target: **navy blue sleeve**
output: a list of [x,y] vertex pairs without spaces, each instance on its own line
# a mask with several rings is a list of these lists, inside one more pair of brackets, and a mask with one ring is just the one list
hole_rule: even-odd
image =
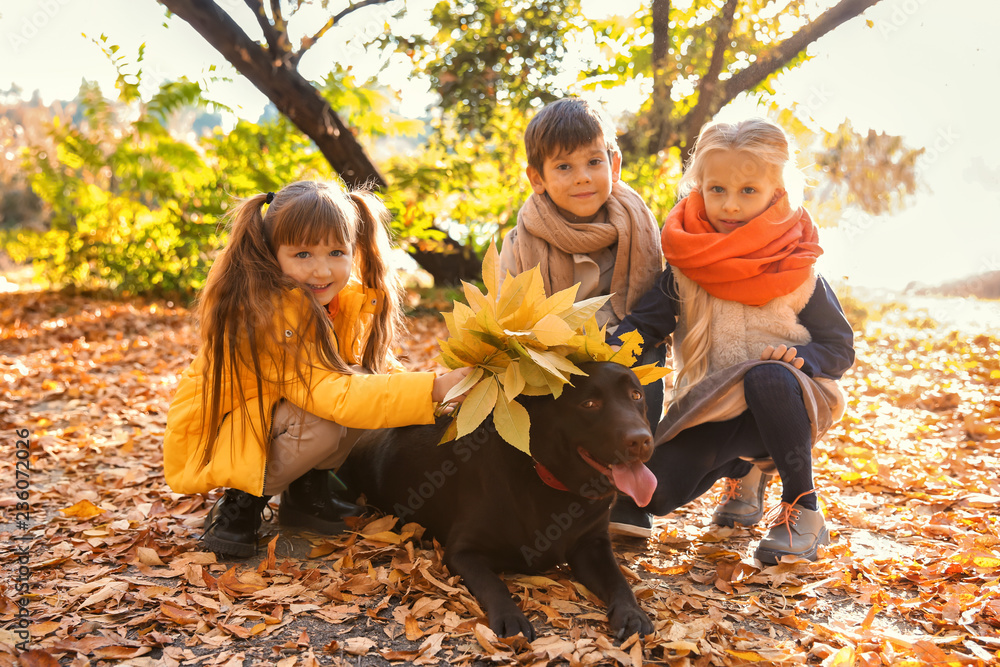
[[608,335],[608,342],[615,345],[621,345],[619,336],[635,329],[643,336],[643,352],[650,344],[655,345],[666,339],[675,330],[678,310],[678,293],[671,268],[669,264],[657,278],[654,284],[636,303],[632,310],[621,322],[613,335]]
[[822,276],[817,276],[816,287],[812,297],[798,316],[801,324],[809,331],[812,340],[809,344],[795,346],[799,357],[805,362],[801,370],[811,377],[823,377],[837,380],[854,364],[855,352],[853,344],[853,331],[833,290]]

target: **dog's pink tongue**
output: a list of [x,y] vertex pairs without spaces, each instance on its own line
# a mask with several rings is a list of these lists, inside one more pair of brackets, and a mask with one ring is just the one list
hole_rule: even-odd
[[649,504],[658,482],[653,474],[640,460],[627,464],[617,464],[610,466],[615,486],[621,491],[632,497],[638,506],[643,507]]

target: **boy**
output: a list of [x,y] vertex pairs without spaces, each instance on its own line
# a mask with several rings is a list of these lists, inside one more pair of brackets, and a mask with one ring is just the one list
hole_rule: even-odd
[[[515,275],[539,265],[548,296],[579,282],[577,301],[612,293],[612,297],[597,314],[598,323],[612,332],[637,301],[654,283],[664,264],[659,244],[659,228],[650,210],[635,191],[620,181],[621,155],[612,126],[596,107],[579,98],[564,98],[544,107],[530,122],[524,136],[528,163],[526,171],[533,192],[519,212],[517,225],[504,239],[500,256],[501,271]],[[663,400],[663,384],[657,383],[646,386],[647,415],[653,431],[659,423]],[[640,363],[663,362],[666,353],[662,344],[644,355]]]

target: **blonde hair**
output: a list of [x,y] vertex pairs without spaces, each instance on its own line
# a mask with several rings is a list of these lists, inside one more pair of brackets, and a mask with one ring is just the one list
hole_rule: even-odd
[[671,399],[672,403],[678,401],[695,385],[707,376],[711,338],[711,300],[707,291],[697,286],[692,293],[681,297],[684,318],[687,325],[687,332],[680,346],[680,354],[683,364],[675,377]]
[[[705,161],[708,155],[718,150],[745,151],[770,169],[788,196],[793,209],[801,204],[803,179],[795,164],[791,143],[780,126],[765,118],[749,118],[735,123],[715,122],[706,124],[701,130],[685,172],[679,184],[679,195],[684,196],[701,187]],[[687,327],[687,333],[679,348],[683,364],[676,377],[671,401],[675,402],[707,375],[711,337],[711,299],[705,290],[699,287],[690,294],[682,295],[682,304]]]
[[749,118],[735,123],[715,122],[706,124],[701,130],[683,176],[679,183],[679,195],[684,196],[701,186],[705,160],[708,155],[718,150],[745,151],[758,161],[771,168],[781,187],[787,191],[793,209],[801,204],[802,196],[803,177],[796,167],[792,145],[782,128],[770,120],[763,118]]
[[[346,191],[334,182],[300,181],[288,185],[275,194],[259,194],[239,201],[227,216],[228,242],[213,264],[198,303],[203,348],[207,359],[203,375],[206,391],[201,395],[209,440],[202,463],[210,460],[222,420],[222,395],[226,368],[231,369],[233,399],[246,397],[238,367],[252,369],[256,378],[258,406],[263,423],[267,423],[263,394],[262,349],[273,353],[274,375],[280,379],[287,362],[295,369],[296,380],[307,383],[312,368],[322,368],[347,375],[354,372],[340,355],[328,311],[305,290],[295,339],[311,343],[319,358],[303,358],[303,345],[288,349],[283,340],[287,333],[277,331],[274,322],[277,311],[287,305],[286,294],[302,285],[282,272],[276,254],[280,245],[316,245],[334,240],[354,249],[353,274],[366,286],[383,292],[383,307],[375,314],[362,349],[361,366],[376,373],[388,371],[392,361],[391,349],[401,323],[401,292],[395,272],[388,268],[386,258],[390,243],[387,226],[390,215],[378,196],[366,190]],[[341,341],[341,345],[353,346],[354,341]],[[271,199],[265,214],[261,208]]]

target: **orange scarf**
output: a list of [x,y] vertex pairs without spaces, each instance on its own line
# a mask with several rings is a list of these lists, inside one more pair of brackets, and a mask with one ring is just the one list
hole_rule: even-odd
[[758,217],[727,234],[717,232],[708,221],[703,196],[696,189],[673,208],[665,221],[661,236],[662,247],[669,264],[677,268],[713,296],[751,306],[760,306],[792,292],[811,276],[814,263],[823,252],[818,243],[818,233],[807,211],[801,207],[792,211],[786,194]]

